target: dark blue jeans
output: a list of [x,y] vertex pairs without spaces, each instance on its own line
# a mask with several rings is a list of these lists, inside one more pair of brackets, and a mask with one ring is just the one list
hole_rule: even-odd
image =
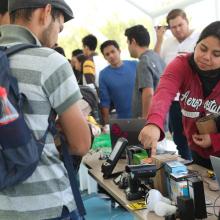
[[212,165],[210,159],[207,159],[200,156],[197,152],[193,151],[190,152],[192,152],[193,162],[194,163],[204,167],[208,169],[209,169],[213,170]]
[[169,127],[172,134],[174,143],[177,145],[177,148],[182,158],[190,160],[192,157],[191,152],[188,146],[186,137],[185,137],[183,129],[182,120],[182,115],[180,105],[178,101],[173,101],[170,107],[169,114]]
[[60,217],[55,218],[51,219],[46,219],[49,220],[84,220],[84,217],[80,216],[80,215],[77,209],[71,212],[69,212],[68,208],[65,206],[64,206]]

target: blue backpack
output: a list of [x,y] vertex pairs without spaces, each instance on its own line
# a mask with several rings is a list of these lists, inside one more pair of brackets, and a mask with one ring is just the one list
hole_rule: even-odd
[[19,183],[25,180],[32,175],[37,166],[45,143],[45,139],[48,132],[49,128],[47,130],[41,140],[36,140],[32,132],[27,125],[24,119],[24,115],[22,111],[22,107],[25,100],[24,94],[19,93],[17,79],[10,74],[10,72],[8,56],[25,49],[32,47],[37,47],[34,45],[17,45],[7,49],[4,47],[0,47],[0,86],[5,88],[7,92],[7,97],[10,102],[18,112],[19,116],[16,120],[4,125],[0,125],[0,190],[5,188]]
[[[0,87],[4,87],[6,90],[8,99],[13,106],[17,111],[19,115],[17,119],[4,125],[0,125],[0,190],[17,184],[25,180],[32,175],[36,168],[40,159],[48,132],[54,133],[55,129],[55,115],[53,110],[52,110],[48,120],[49,125],[45,133],[41,139],[37,140],[34,135],[32,130],[29,128],[24,119],[23,108],[24,102],[26,98],[25,95],[19,92],[17,79],[11,75],[8,57],[20,51],[30,48],[35,48],[40,46],[28,44],[19,44],[8,48],[0,46]],[[62,151],[64,159],[64,165],[66,166],[71,186],[78,210],[82,216],[85,215],[85,210],[82,201],[73,167],[72,166],[72,161],[68,152],[68,147],[64,137],[61,135]]]

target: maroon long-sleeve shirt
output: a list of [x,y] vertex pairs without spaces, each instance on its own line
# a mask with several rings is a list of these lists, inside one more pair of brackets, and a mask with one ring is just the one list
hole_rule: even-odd
[[203,91],[201,82],[197,73],[193,71],[188,61],[190,54],[179,56],[172,61],[166,68],[161,78],[157,89],[153,98],[152,104],[148,118],[148,123],[154,124],[160,127],[161,131],[161,139],[164,137],[163,126],[166,114],[169,110],[170,104],[173,99],[178,91],[180,92],[180,101],[184,131],[188,141],[190,148],[195,151],[201,156],[208,159],[210,155],[220,156],[220,133],[210,135],[212,144],[212,146],[208,148],[204,149],[194,143],[192,137],[193,134],[198,133],[195,122],[203,116],[208,115],[212,113],[220,113],[220,80],[217,84],[209,96],[205,98],[203,96]]

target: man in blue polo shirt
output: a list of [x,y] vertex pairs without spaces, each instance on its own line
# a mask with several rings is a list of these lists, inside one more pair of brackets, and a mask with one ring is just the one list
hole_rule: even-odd
[[100,74],[99,83],[99,90],[101,105],[101,110],[104,124],[108,124],[109,118],[109,109],[112,101],[115,108],[118,118],[131,118],[131,110],[132,96],[136,74],[136,70],[137,62],[135,61],[121,60],[120,55],[120,50],[119,46],[117,42],[113,40],[107,40],[101,45],[100,49],[104,57],[109,63],[110,65],[103,69]]

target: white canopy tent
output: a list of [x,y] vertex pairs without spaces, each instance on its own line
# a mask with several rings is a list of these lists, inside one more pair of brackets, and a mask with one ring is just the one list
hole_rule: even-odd
[[[153,30],[153,26],[161,24],[164,24],[167,13],[174,8],[180,8],[185,10],[189,19],[190,27],[193,29],[197,29],[199,32],[208,24],[216,20],[220,20],[220,0],[79,0],[81,1],[66,0],[74,12],[74,19],[68,22],[65,25],[64,31],[60,34],[60,38],[64,39],[64,38],[72,33],[74,29],[79,31],[83,30],[96,35],[100,43],[108,39],[102,28],[107,24],[117,24],[117,22],[125,23],[130,20],[132,22],[136,20],[139,23],[146,25],[151,34],[152,40],[152,46],[155,41],[155,34]],[[126,51],[124,51],[126,57],[128,55]],[[75,36],[79,36],[77,32]],[[170,34],[169,31],[165,34]],[[81,46],[79,42],[79,47]]]
[[166,13],[172,8],[180,8],[188,6],[188,5],[203,0],[175,0],[172,1],[168,0],[159,0],[155,1],[149,0],[140,0],[136,1],[132,0],[125,0],[128,2],[151,17],[152,18],[154,18],[161,15]]
[[[154,0],[156,1],[150,0],[124,0],[126,1],[132,5],[148,15],[153,19],[159,16],[167,13],[173,8],[184,8],[188,6],[199,2],[204,1],[205,0]],[[215,10],[216,9],[214,13],[217,21],[219,18],[220,1],[219,0],[215,0],[213,1],[214,5]],[[212,2],[209,0],[211,7]]]
[[[146,15],[152,21],[153,25],[157,24],[159,20],[165,19],[166,16],[169,11],[175,8],[181,8],[185,10],[190,21],[190,23],[193,23],[193,27],[200,28],[215,20],[220,20],[220,0],[110,0],[79,0],[81,1],[66,0],[68,4],[72,7],[75,17],[71,23],[77,26],[82,27],[86,27],[89,31],[101,35],[99,29],[102,24],[107,21],[115,18],[111,17],[115,15],[116,20],[118,16],[127,19],[134,19],[142,15]],[[104,38],[104,35],[99,37]]]

